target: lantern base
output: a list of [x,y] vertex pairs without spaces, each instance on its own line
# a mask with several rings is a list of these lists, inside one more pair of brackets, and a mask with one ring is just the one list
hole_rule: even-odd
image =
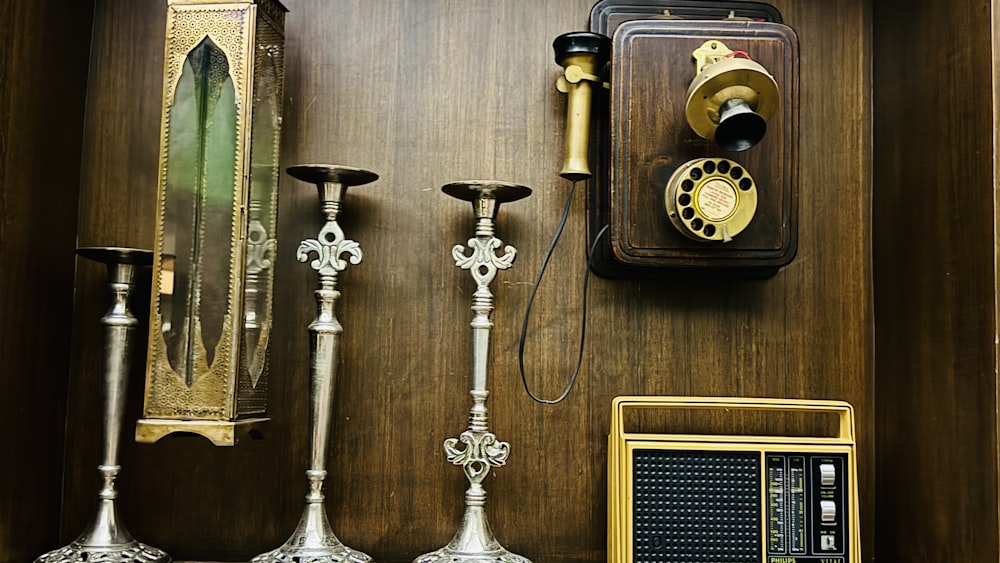
[[195,434],[204,437],[217,446],[235,446],[243,435],[249,435],[259,437],[259,427],[271,419],[265,417],[225,421],[187,420],[159,419],[141,419],[137,421],[135,436],[136,443],[153,443],[170,434],[177,433]]

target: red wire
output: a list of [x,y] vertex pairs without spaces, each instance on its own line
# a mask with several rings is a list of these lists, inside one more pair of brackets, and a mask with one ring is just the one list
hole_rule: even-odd
[[748,60],[752,60],[752,59],[747,52],[739,50],[730,53],[724,56],[726,57],[723,58],[732,58],[738,55],[740,55]]

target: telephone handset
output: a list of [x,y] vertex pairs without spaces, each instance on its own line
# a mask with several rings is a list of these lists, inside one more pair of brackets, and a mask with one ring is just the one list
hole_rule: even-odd
[[565,69],[563,74],[558,78],[556,88],[567,96],[567,119],[565,129],[565,159],[559,175],[573,182],[591,178],[588,152],[590,129],[591,103],[594,96],[593,89],[605,86],[603,79],[599,75],[603,72],[609,58],[611,47],[610,38],[599,34],[584,32],[562,34],[556,39],[553,46],[556,53],[556,62]]
[[[557,63],[564,67],[558,88],[567,94],[566,157],[561,175],[572,180],[589,179],[590,238],[607,224],[607,237],[597,245],[592,265],[595,272],[609,277],[730,275],[736,277],[770,276],[794,257],[796,246],[796,202],[797,40],[793,31],[782,24],[775,8],[756,2],[650,1],[601,0],[592,8],[591,31],[560,35],[553,43]],[[593,142],[587,143],[592,106],[595,111]],[[595,96],[607,87],[611,99]]]

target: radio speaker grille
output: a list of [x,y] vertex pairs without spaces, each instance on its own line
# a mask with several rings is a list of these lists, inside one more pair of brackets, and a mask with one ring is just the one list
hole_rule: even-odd
[[633,547],[634,563],[762,563],[761,525],[760,456],[758,452],[635,450],[633,460],[633,504],[634,514]]

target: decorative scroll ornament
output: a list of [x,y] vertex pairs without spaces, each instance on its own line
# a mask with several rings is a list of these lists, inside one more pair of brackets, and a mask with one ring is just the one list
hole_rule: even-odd
[[347,268],[347,262],[339,257],[346,253],[350,255],[349,262],[357,266],[362,260],[363,254],[358,242],[345,238],[343,231],[335,220],[329,220],[320,232],[317,239],[308,239],[301,242],[296,255],[299,262],[305,262],[309,260],[309,254],[314,251],[318,257],[309,264],[313,269],[323,276],[333,276]]
[[[471,484],[481,484],[492,466],[501,466],[505,464],[510,452],[510,443],[497,441],[496,436],[489,432],[484,433],[469,431],[465,431],[457,438],[450,438],[445,441],[444,446],[448,461],[455,465],[462,465]],[[457,449],[459,441],[467,445],[464,449]]]
[[502,242],[494,236],[489,238],[475,238],[469,239],[467,245],[471,251],[471,255],[465,256],[465,247],[457,245],[452,249],[452,253],[458,267],[466,270],[470,270],[473,277],[479,286],[488,286],[493,280],[498,270],[504,270],[511,267],[516,255],[516,249],[508,244],[505,248],[505,255],[497,256],[494,251],[502,246]]
[[267,349],[271,325],[269,315],[259,315],[258,308],[262,306],[269,310],[271,305],[270,292],[265,290],[265,300],[259,304],[262,283],[269,283],[269,278],[265,277],[273,266],[273,259],[276,247],[276,239],[268,237],[267,229],[259,219],[259,204],[250,202],[251,218],[248,226],[246,250],[246,262],[244,288],[244,322],[245,338],[255,343],[242,351],[247,355],[245,362],[251,385],[256,388],[264,372],[267,361]]
[[257,274],[272,267],[273,263],[272,257],[276,243],[275,239],[269,238],[266,230],[262,223],[258,220],[252,220],[248,226],[246,268],[247,274]]

